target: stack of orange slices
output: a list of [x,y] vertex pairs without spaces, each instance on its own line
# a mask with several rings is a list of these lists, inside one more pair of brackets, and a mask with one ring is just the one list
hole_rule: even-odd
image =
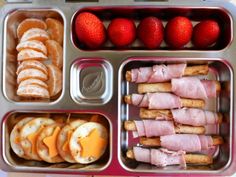
[[17,73],[17,85],[18,83],[17,95],[22,97],[31,98],[49,99],[50,98],[56,96],[61,92],[62,88],[62,76],[63,54],[63,24],[59,20],[51,18],[47,18],[45,21],[41,19],[33,18],[27,18],[21,22],[18,26],[17,31],[17,36],[19,40],[19,43],[16,48],[18,52],[17,58],[18,64]]

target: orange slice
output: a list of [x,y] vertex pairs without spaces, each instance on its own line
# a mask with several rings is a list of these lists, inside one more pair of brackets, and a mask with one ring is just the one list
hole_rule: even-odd
[[30,18],[23,20],[18,26],[17,30],[17,34],[18,38],[21,38],[24,33],[28,30],[32,28],[38,28],[46,30],[47,28],[47,27],[46,23],[42,20],[34,18]]
[[34,40],[30,41],[25,41],[18,44],[16,48],[18,52],[24,49],[31,49],[35,50],[39,52],[41,52],[46,55],[47,55],[47,49],[45,45],[40,41]]
[[20,41],[20,42],[34,40],[38,40],[42,42],[44,42],[49,39],[49,36],[47,32],[46,31],[39,28],[32,28],[30,29],[24,33]]
[[61,68],[63,64],[63,50],[60,44],[54,40],[47,40],[46,43],[45,42],[48,52],[48,57],[51,58],[52,62],[52,64],[58,67],[59,68]]
[[35,51],[36,50],[29,49],[26,49],[22,50],[18,53],[17,58],[18,61],[31,60],[45,60],[47,59],[47,55],[46,57],[43,53]]
[[21,87],[29,85],[35,85],[40,86],[44,88],[48,89],[48,87],[46,83],[38,79],[28,78],[30,79],[22,80],[24,81],[20,82],[19,87]]
[[21,63],[19,66],[18,65],[17,72],[16,71],[17,75],[23,70],[25,69],[29,69],[32,68],[40,70],[46,74],[47,76],[48,74],[47,67],[42,63],[40,61],[34,60],[26,60],[22,62]]
[[62,74],[61,70],[57,67],[53,65],[47,65],[48,69],[49,77],[48,81],[49,91],[50,96],[54,96],[58,94],[62,89]]
[[64,32],[63,25],[60,21],[52,18],[48,18],[47,17],[46,22],[48,28],[48,32],[50,36],[50,38],[56,41],[60,44],[62,45],[63,41],[63,36]]
[[26,69],[24,70],[23,70],[18,74],[17,81],[18,84],[24,80],[31,78],[38,79],[44,81],[46,81],[48,78],[48,76],[44,73],[41,71],[37,69]]
[[24,97],[28,97],[43,98],[49,98],[49,94],[48,90],[43,87],[36,85],[26,85],[28,86],[24,86],[18,87],[17,94],[18,95]]

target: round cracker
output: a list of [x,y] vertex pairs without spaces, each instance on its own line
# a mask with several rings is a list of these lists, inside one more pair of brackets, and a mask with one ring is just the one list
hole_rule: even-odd
[[[92,122],[87,122],[89,123],[85,123],[77,128],[72,134],[69,144],[70,149],[72,157],[78,162],[82,164],[86,164],[91,163],[99,159],[104,153],[106,149],[108,137],[108,133],[105,127],[102,125],[98,123]],[[106,144],[101,152],[101,153],[98,158],[92,157],[87,157],[85,158],[80,156],[81,148],[81,147],[78,141],[79,138],[83,138],[89,135],[92,130],[95,130],[93,129],[97,129],[99,133],[99,136],[105,139],[106,140]]]
[[87,122],[84,120],[76,120],[69,123],[69,124],[63,127],[59,133],[58,137],[57,144],[58,151],[62,158],[66,161],[72,163],[76,163],[76,162],[72,156],[70,152],[69,154],[68,152],[63,150],[63,147],[68,137],[67,136],[69,131],[73,131],[72,132],[77,128],[83,124]]
[[59,127],[61,128],[62,126],[62,124],[58,124],[56,123],[45,127],[39,135],[37,141],[37,152],[40,157],[40,158],[49,163],[57,163],[62,162],[65,160],[60,156],[59,152],[56,156],[53,157],[50,157],[48,148],[43,141],[44,139],[45,138],[51,136],[56,128]]
[[41,159],[38,155],[38,154],[32,151],[32,145],[30,141],[29,141],[27,137],[31,134],[37,132],[41,127],[45,127],[46,126],[54,123],[55,121],[49,118],[37,118],[30,121],[22,127],[21,132],[20,130],[21,145],[24,150],[24,151],[28,157],[33,160],[41,160]]
[[33,119],[32,117],[28,117],[24,118],[17,123],[12,130],[10,136],[10,144],[12,149],[16,155],[20,157],[25,159],[29,159],[25,153],[22,147],[20,142],[18,143],[17,144],[16,139],[20,139],[20,132],[23,126]]

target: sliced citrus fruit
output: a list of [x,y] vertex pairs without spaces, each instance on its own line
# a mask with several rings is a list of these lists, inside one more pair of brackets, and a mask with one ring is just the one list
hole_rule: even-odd
[[38,40],[42,42],[44,42],[49,39],[49,36],[47,32],[46,31],[39,28],[32,28],[30,29],[24,33],[20,41],[20,42],[32,40]]
[[26,60],[22,62],[21,63],[19,66],[18,65],[17,72],[16,71],[17,75],[23,70],[25,69],[29,69],[32,68],[40,70],[46,74],[47,76],[48,74],[47,67],[42,63],[40,61],[34,60]]
[[34,18],[28,18],[24,20],[18,25],[17,32],[17,34],[18,38],[21,38],[24,33],[28,30],[32,28],[38,28],[46,30],[47,28],[47,27],[46,23],[42,20]]
[[47,55],[46,57],[43,53],[35,51],[36,50],[29,49],[26,49],[22,50],[18,53],[17,58],[18,61],[31,60],[45,60],[47,59]]
[[53,65],[47,65],[48,69],[49,77],[48,81],[49,91],[50,96],[54,96],[58,94],[62,89],[62,74],[61,70],[57,67]]
[[31,78],[38,79],[44,81],[46,81],[48,78],[48,76],[40,70],[36,69],[24,69],[26,70],[22,70],[18,75],[17,78],[17,82],[18,84],[24,80]]
[[46,83],[38,79],[28,78],[30,79],[22,80],[24,81],[20,82],[19,87],[21,87],[29,85],[37,85],[45,88],[48,89],[48,87]]
[[18,52],[24,49],[31,49],[35,50],[39,52],[41,52],[46,55],[47,55],[47,49],[45,45],[40,41],[34,40],[30,40],[32,41],[25,41],[18,44],[16,48]]
[[46,43],[45,42],[48,52],[48,57],[51,58],[52,62],[52,64],[58,67],[59,68],[61,68],[63,63],[63,50],[60,44],[54,40],[47,40]]
[[24,97],[28,97],[43,98],[49,98],[49,94],[48,90],[43,87],[36,85],[28,85],[19,87],[18,86],[17,95]]
[[52,18],[48,18],[47,17],[46,22],[48,28],[48,32],[50,36],[50,38],[56,41],[60,44],[62,45],[63,41],[63,32],[64,34],[63,24],[58,20]]

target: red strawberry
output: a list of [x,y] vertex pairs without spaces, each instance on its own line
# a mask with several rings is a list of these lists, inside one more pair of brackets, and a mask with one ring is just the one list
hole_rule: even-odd
[[150,49],[158,48],[163,40],[164,34],[164,28],[162,23],[158,18],[154,17],[148,17],[144,19],[143,19],[140,23],[138,27],[138,31],[137,31],[139,39],[143,42],[146,47]]
[[201,48],[206,48],[211,45],[215,43],[219,37],[220,33],[220,28],[217,22],[213,20],[204,20],[196,25],[193,30],[193,43],[196,47]]
[[188,18],[179,16],[172,19],[168,22],[166,27],[165,30],[165,39],[168,45],[173,48],[181,48],[188,43],[191,39],[193,29],[191,21]]
[[132,20],[124,18],[117,18],[112,20],[108,27],[108,35],[110,40],[115,46],[120,47],[124,47],[129,45],[135,40],[136,36],[136,28],[134,23]]
[[101,47],[103,43],[104,43],[106,39],[106,35],[105,28],[102,22],[98,17],[91,13],[87,12],[82,12],[76,17],[75,26],[75,31],[79,41],[86,45],[87,47],[92,48],[92,49]]

